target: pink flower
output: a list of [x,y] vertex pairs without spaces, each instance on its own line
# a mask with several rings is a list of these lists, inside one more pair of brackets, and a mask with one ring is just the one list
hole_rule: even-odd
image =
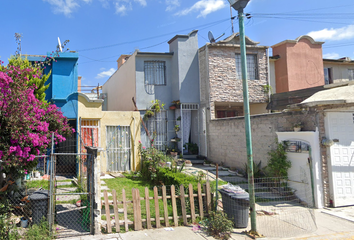
[[142,147],[144,149],[147,147],[144,147],[146,146]]

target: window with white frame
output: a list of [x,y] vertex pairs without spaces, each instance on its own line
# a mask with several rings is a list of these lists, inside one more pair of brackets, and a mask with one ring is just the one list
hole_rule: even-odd
[[[257,54],[248,54],[246,55],[247,69],[247,79],[250,80],[257,80],[259,79],[258,74],[258,69]],[[241,55],[240,54],[236,54],[235,59],[236,57],[236,73],[237,79],[242,79],[241,57]]]
[[144,61],[144,75],[145,85],[166,85],[165,62],[166,61]]
[[333,83],[332,74],[332,68],[324,68],[324,78],[326,86],[328,84],[329,84]]
[[348,69],[348,75],[349,81],[350,81],[354,80],[354,69]]

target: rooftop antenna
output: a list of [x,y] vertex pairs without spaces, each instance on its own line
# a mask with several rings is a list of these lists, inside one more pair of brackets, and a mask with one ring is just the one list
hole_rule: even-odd
[[220,38],[226,34],[224,33],[215,39],[211,31],[209,31],[208,34],[208,36],[210,43],[216,43],[214,42]]
[[58,47],[60,52],[62,52],[62,48],[59,36],[58,39]]

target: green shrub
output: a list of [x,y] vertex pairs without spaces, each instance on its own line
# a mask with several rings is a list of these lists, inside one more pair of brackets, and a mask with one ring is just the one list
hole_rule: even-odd
[[49,226],[48,222],[44,220],[43,219],[39,225],[35,224],[30,227],[26,233],[25,238],[27,240],[39,240],[37,239],[44,240],[50,240],[52,239],[50,235]]
[[209,218],[203,222],[204,227],[206,227],[207,233],[217,239],[228,239],[231,237],[231,233],[233,230],[233,222],[227,218],[225,214],[220,211],[216,211],[218,212],[211,212]]
[[160,168],[157,173],[157,177],[158,181],[164,183],[164,185],[173,185],[178,186],[183,185],[186,189],[190,183],[193,185],[193,189],[197,192],[197,188],[198,180],[193,176],[189,176],[181,172],[176,172],[172,169],[168,168]]
[[287,178],[288,174],[288,170],[291,166],[291,161],[287,159],[287,154],[286,150],[287,148],[287,144],[286,142],[282,142],[277,144],[277,148],[273,150],[271,150],[268,154],[270,157],[267,167],[267,172],[271,177],[282,178]]

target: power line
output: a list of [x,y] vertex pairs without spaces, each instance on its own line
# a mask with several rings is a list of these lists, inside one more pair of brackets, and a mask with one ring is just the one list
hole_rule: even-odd
[[193,29],[209,26],[209,27],[215,24],[221,23],[222,22],[229,21],[229,18],[225,18],[227,19],[224,19],[210,23],[205,24],[194,27],[190,27],[182,30],[175,31],[168,33],[156,36],[145,38],[143,39],[133,40],[125,42],[118,43],[104,46],[89,48],[87,49],[77,50],[77,52],[80,52],[94,50],[105,48],[115,47],[116,46],[128,44],[138,42],[144,41],[165,36],[182,32]]

